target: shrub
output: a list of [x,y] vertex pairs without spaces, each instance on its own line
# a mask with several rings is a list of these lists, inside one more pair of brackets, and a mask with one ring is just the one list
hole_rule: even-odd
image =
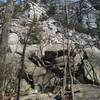
[[87,28],[86,28],[80,23],[79,23],[75,25],[75,30],[78,32],[83,33],[87,33],[88,35],[88,31],[89,32]]
[[47,12],[48,17],[49,16],[51,16],[55,15],[56,11],[56,7],[52,4],[51,3]]
[[39,21],[44,21],[48,19],[48,17],[42,14],[40,17]]

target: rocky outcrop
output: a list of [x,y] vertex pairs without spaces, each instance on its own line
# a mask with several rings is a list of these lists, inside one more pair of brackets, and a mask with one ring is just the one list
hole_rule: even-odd
[[96,86],[88,85],[79,84],[76,86],[75,87],[79,90],[81,91],[77,93],[75,95],[75,100],[99,100],[100,98],[99,91],[100,87]]
[[[87,54],[89,58],[88,57],[88,62],[85,62],[88,70],[91,72],[89,73],[88,74],[86,70],[86,77],[91,80],[92,80],[91,77],[92,75],[92,79],[94,76],[93,82],[94,81],[96,81],[94,79],[96,79],[100,85],[100,78],[99,80],[100,76],[99,72],[100,68],[99,58],[100,60],[99,56],[100,58],[99,54],[100,56],[100,50],[95,47],[91,47],[93,48],[86,48]],[[93,70],[92,68],[93,66]],[[90,75],[89,76],[89,74],[90,74]]]
[[[78,85],[74,85],[74,91],[78,91],[74,94],[74,100],[100,100],[100,94],[99,93],[100,87],[91,85],[89,85],[83,84],[85,85],[81,84],[76,84]],[[56,94],[48,93],[37,93],[37,91],[35,91],[31,90],[31,93],[25,94],[25,95],[20,97],[20,100],[28,100],[26,99],[35,100],[35,99],[42,100],[49,100],[54,99],[55,95]]]
[[[51,18],[48,18],[48,19],[40,21],[38,20],[39,29],[42,28],[42,30],[38,32],[40,33],[40,38],[39,36],[40,43],[37,44],[32,42],[32,43],[27,44],[27,46],[25,54],[25,66],[22,79],[22,91],[26,91],[31,89],[31,87],[35,89],[35,85],[38,86],[39,90],[44,91],[54,91],[56,86],[62,86],[64,70],[64,58],[63,54],[65,54],[65,58],[66,60],[68,50],[67,46],[68,34],[65,28],[63,28],[61,24],[55,20]],[[69,42],[70,46],[70,65],[72,68],[72,72],[74,72],[76,78],[81,82],[83,82],[89,80],[93,83],[95,82],[93,71],[94,72],[96,73],[95,79],[96,77],[98,82],[100,83],[99,75],[100,77],[99,70],[100,72],[99,64],[100,66],[99,60],[100,50],[94,46],[96,42],[96,39],[90,36],[83,33],[79,33],[74,31],[75,30],[69,30],[69,34],[70,38]],[[20,64],[23,47],[24,43],[23,42],[24,38],[26,38],[28,31],[29,33],[30,25],[34,16],[34,12],[38,19],[43,15],[46,16],[46,14],[43,8],[40,8],[37,4],[33,3],[29,3],[29,8],[25,10],[22,14],[17,15],[14,19],[12,19],[10,31],[8,45],[9,43],[8,58],[8,63],[12,64],[13,67],[14,65],[14,74],[16,77],[16,73],[20,68]],[[33,36],[37,34],[37,31],[31,33]],[[34,38],[33,39],[31,38],[33,42]],[[62,44],[64,43],[65,45]],[[92,63],[92,68],[91,66]],[[80,98],[82,97],[77,97]]]

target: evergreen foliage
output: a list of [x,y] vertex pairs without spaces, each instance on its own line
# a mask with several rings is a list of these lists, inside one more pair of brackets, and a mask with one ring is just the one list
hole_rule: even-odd
[[88,29],[84,27],[81,23],[77,23],[75,26],[75,30],[78,32],[83,33],[88,33]]
[[51,3],[47,12],[47,15],[50,16],[51,16],[55,15],[56,11],[56,9],[55,5],[52,4]]

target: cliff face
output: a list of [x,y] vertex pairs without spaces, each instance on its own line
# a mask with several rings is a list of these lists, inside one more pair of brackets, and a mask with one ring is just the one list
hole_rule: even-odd
[[[60,22],[57,21],[52,18],[49,18],[46,14],[45,10],[41,7],[39,7],[36,3],[30,2],[29,4],[28,2],[29,8],[23,11],[23,13],[17,14],[15,18],[12,19],[11,24],[8,44],[9,42],[9,47],[7,57],[7,63],[10,67],[11,65],[11,70],[14,74],[13,73],[14,80],[13,80],[15,83],[17,79],[16,74],[20,68],[20,66],[21,56],[24,44],[24,39],[25,39],[30,28],[30,24],[33,22],[34,14],[36,18],[37,16],[37,24],[32,27],[33,29],[29,38],[26,50],[25,57],[25,68],[23,74],[21,86],[21,91],[26,91],[30,92],[31,89],[33,93],[41,90],[46,92],[51,91],[56,92],[62,87],[64,71],[64,60],[63,53],[64,53],[63,49],[65,49],[65,59],[67,56],[67,50],[70,49],[70,65],[72,68],[72,72],[76,73],[75,74],[74,78],[74,83],[78,83],[80,81],[81,83],[96,84],[96,82],[100,84],[100,55],[99,44],[97,44],[96,38],[94,38],[89,35],[82,33],[75,32],[74,30],[69,30],[70,41],[69,39],[70,48],[67,48],[68,34],[67,29],[62,26]],[[81,86],[81,90],[82,90],[80,94],[76,95],[76,100],[84,100],[84,94],[86,95],[90,94],[91,95],[85,98],[88,99],[93,100],[89,97],[96,92],[89,92],[83,87],[91,87],[93,91],[99,90],[94,87],[86,85],[79,85],[80,88]],[[32,86],[35,85],[35,90],[32,90]],[[95,100],[99,100],[99,98],[97,99],[92,99]],[[42,16],[42,21],[40,20],[41,18]],[[35,41],[39,40],[39,42]],[[62,44],[64,43],[65,45]]]

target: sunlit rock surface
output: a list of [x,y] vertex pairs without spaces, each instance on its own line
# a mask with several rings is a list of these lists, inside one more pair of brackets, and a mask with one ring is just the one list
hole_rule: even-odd
[[[78,72],[79,67],[78,65],[82,63],[83,56],[84,54],[83,50],[85,50],[87,54],[88,58],[88,63],[86,58],[84,61],[85,66],[90,72],[91,76],[93,76],[93,71],[92,73],[90,64],[91,63],[96,73],[98,82],[100,83],[100,61],[99,63],[100,57],[100,51],[96,46],[95,48],[96,39],[90,36],[83,33],[79,33],[74,31],[75,30],[69,30],[69,34],[65,28],[64,30],[61,24],[55,20],[51,18],[47,18],[46,20],[42,21],[38,21],[39,22],[39,26],[42,28],[40,41],[41,40],[40,44],[27,44],[27,46],[25,54],[25,61],[24,66],[25,64],[25,68],[24,70],[29,74],[33,75],[35,85],[39,85],[44,86],[45,91],[49,86],[49,89],[54,88],[56,88],[56,84],[60,83],[60,81],[62,85],[63,72],[64,70],[64,60],[63,53],[61,54],[60,52],[60,56],[57,55],[59,51],[67,50],[68,35],[70,36],[69,39],[70,49],[74,50],[74,55],[71,56],[71,64],[73,67],[73,62],[76,69],[74,70]],[[21,68],[21,56],[23,49],[24,44],[23,41],[25,39],[30,28],[30,25],[34,16],[35,13],[38,19],[42,16],[41,15],[47,16],[45,10],[34,3],[29,3],[30,7],[23,13],[16,16],[18,17],[14,19],[12,19],[8,42],[9,48],[7,56],[7,62],[11,64],[12,66],[11,69],[16,71]],[[75,100],[99,100],[99,87],[94,86],[90,85],[79,85],[79,87],[80,93],[75,94]],[[51,65],[46,67],[41,65],[39,61],[39,65],[37,65],[28,58],[33,54],[35,54],[40,60],[47,57],[52,62],[48,61],[46,61],[47,65],[51,64]],[[22,97],[21,100],[28,100],[24,98],[29,98],[30,100],[34,100],[38,97],[41,98],[44,100],[50,100],[50,96],[49,98],[47,94],[41,94],[40,97],[39,97],[37,93],[34,98],[33,95],[30,91],[30,95],[27,97]],[[22,91],[27,91],[28,88],[28,93],[31,89],[31,85],[27,84],[26,80],[22,80]],[[94,80],[88,75],[87,70],[83,69],[85,70],[85,77],[90,80],[94,82]],[[54,53],[54,55],[47,53],[46,57],[46,50],[47,52],[49,51]],[[13,65],[15,69],[12,69]],[[37,92],[37,89],[33,91]],[[16,72],[14,72],[15,76]],[[48,68],[50,67],[51,69]],[[95,94],[97,95],[92,95]]]

